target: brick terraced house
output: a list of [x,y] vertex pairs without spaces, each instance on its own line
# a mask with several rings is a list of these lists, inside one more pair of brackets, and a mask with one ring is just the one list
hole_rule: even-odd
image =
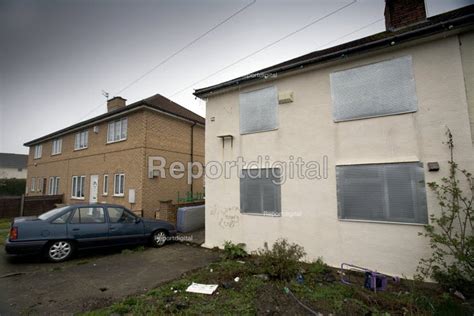
[[76,124],[23,144],[30,147],[28,163],[27,195],[49,195],[64,194],[64,203],[70,204],[87,202],[96,203],[107,202],[121,204],[137,213],[141,213],[146,217],[154,217],[160,201],[167,200],[177,201],[178,196],[203,194],[203,178],[196,178],[190,184],[185,170],[181,179],[158,177],[148,172],[149,158],[158,156],[166,159],[165,170],[169,170],[170,163],[177,161],[187,164],[191,162],[204,162],[204,118],[158,94],[126,106],[126,100],[120,97],[115,97],[109,100],[107,106],[107,113]]

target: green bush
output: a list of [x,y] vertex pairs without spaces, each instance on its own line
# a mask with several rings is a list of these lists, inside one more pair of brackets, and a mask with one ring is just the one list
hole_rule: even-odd
[[303,247],[293,243],[290,244],[286,239],[278,239],[273,245],[270,250],[267,243],[264,244],[264,248],[257,250],[256,254],[258,255],[257,264],[262,270],[262,272],[268,274],[271,278],[284,280],[288,280],[295,277],[300,269],[299,260],[301,260],[306,254]]
[[225,258],[228,259],[237,259],[246,257],[248,255],[244,248],[245,248],[245,244],[243,243],[235,244],[230,241],[226,241],[224,244],[224,248]]
[[20,179],[13,178],[9,179],[0,179],[0,196],[20,196],[25,193],[26,183],[26,179]]
[[[442,178],[441,183],[431,182],[427,184],[437,198],[440,209],[440,216],[430,214],[431,223],[425,226],[425,231],[419,235],[427,237],[432,251],[432,256],[421,260],[417,270],[420,278],[431,277],[446,288],[453,288],[468,293],[474,293],[474,245],[473,224],[474,214],[473,210],[474,184],[472,174],[464,169],[460,169],[454,159],[453,151],[454,147],[453,136],[448,128],[447,133],[447,144],[450,150],[449,171],[448,177]],[[459,177],[463,178],[469,190],[463,191]]]

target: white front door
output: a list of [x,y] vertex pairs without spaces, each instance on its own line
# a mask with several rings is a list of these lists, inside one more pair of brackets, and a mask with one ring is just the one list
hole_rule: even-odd
[[97,175],[91,175],[90,180],[90,203],[97,203],[98,201],[98,182],[99,176]]

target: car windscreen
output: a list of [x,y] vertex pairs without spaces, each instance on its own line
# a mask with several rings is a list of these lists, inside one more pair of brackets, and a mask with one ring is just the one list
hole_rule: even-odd
[[44,220],[48,220],[59,214],[61,212],[67,208],[67,206],[65,207],[57,208],[49,211],[38,216],[39,219]]

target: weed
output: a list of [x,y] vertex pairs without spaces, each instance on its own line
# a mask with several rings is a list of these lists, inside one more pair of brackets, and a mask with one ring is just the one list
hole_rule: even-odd
[[246,257],[248,255],[246,251],[245,250],[245,244],[243,243],[235,244],[230,241],[226,241],[224,244],[224,255],[226,259],[238,259]]

